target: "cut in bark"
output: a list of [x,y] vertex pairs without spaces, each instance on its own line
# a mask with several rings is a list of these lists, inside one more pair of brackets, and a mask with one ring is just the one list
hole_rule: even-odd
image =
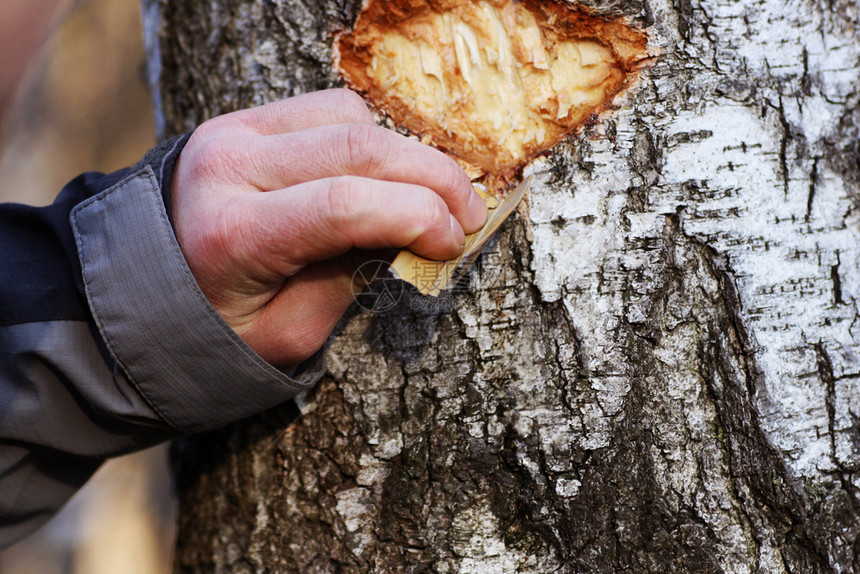
[[646,59],[646,36],[620,20],[595,17],[569,3],[503,0],[472,2],[413,0],[372,0],[363,8],[353,29],[340,35],[335,44],[339,70],[353,87],[365,94],[376,107],[390,114],[395,123],[410,129],[466,162],[471,173],[487,173],[494,192],[528,160],[551,147],[597,112],[605,108],[620,91],[631,82]]

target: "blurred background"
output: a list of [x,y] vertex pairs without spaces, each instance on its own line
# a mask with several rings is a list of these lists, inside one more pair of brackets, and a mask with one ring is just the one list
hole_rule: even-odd
[[[83,171],[113,171],[135,163],[155,142],[150,96],[146,88],[139,1],[131,0],[0,0],[0,131],[0,200],[42,205],[50,203],[65,183]],[[166,460],[166,446],[109,461],[52,521],[35,534],[0,553],[0,574],[164,574],[169,572],[174,535],[175,508]],[[35,58],[25,57],[35,50]]]

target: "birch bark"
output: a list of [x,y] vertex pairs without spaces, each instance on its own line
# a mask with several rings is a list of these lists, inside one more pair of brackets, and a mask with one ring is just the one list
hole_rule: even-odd
[[[529,198],[468,277],[466,288],[433,300],[396,287],[394,307],[369,313],[357,308],[343,320],[329,348],[329,374],[313,394],[247,422],[181,443],[177,457],[181,507],[176,572],[437,572],[441,573],[648,572],[860,572],[860,8],[849,0],[636,0],[628,2],[590,0],[595,11],[626,16],[649,33],[661,56],[609,113],[526,169],[536,180]],[[151,68],[163,135],[179,133],[216,114],[339,83],[331,65],[331,34],[352,22],[359,6],[352,0],[144,0]]]

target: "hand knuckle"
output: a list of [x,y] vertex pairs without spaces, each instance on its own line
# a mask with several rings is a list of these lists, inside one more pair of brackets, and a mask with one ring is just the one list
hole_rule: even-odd
[[223,116],[218,116],[205,121],[194,130],[192,137],[201,138],[206,140],[213,138],[219,137],[225,129],[225,121]]
[[205,140],[197,147],[195,155],[195,174],[202,176],[210,176],[225,177],[233,180],[240,179],[246,174],[253,172],[256,160],[250,154],[249,147],[223,137],[216,137]]
[[363,99],[359,95],[352,91],[344,88],[332,89],[332,95],[336,98],[334,103],[345,118],[355,118],[365,122],[372,122],[372,115]]
[[352,200],[355,194],[358,183],[353,177],[341,176],[330,180],[327,190],[327,198],[323,205],[327,212],[321,215],[328,220],[342,223],[350,221],[356,218],[357,211]]
[[466,184],[468,179],[463,171],[457,163],[452,159],[445,156],[445,163],[442,169],[442,178],[446,187],[455,191],[456,193],[455,199],[464,202],[468,200],[471,190],[471,186]]
[[363,123],[357,123],[348,125],[346,137],[347,160],[353,171],[359,175],[370,175],[388,162],[390,154],[390,148],[385,130],[375,125]]
[[432,192],[424,193],[421,226],[422,224],[422,233],[426,233],[446,224],[448,217],[448,212],[446,204],[439,196]]
[[374,145],[376,136],[374,132],[374,126],[358,123],[353,123],[346,126],[345,142],[350,161],[354,163],[361,163],[365,162],[369,159],[371,147]]

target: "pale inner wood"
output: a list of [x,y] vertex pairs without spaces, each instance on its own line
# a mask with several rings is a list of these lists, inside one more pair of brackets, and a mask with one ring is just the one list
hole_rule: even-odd
[[553,145],[564,131],[580,123],[598,106],[617,91],[624,75],[611,49],[593,40],[551,40],[530,11],[517,2],[499,6],[483,1],[463,3],[450,12],[428,12],[410,19],[395,28],[374,30],[376,37],[368,43],[370,66],[364,71],[368,80],[428,128],[428,133],[442,132],[455,143],[453,152],[489,172],[505,171],[522,163],[530,156]]

